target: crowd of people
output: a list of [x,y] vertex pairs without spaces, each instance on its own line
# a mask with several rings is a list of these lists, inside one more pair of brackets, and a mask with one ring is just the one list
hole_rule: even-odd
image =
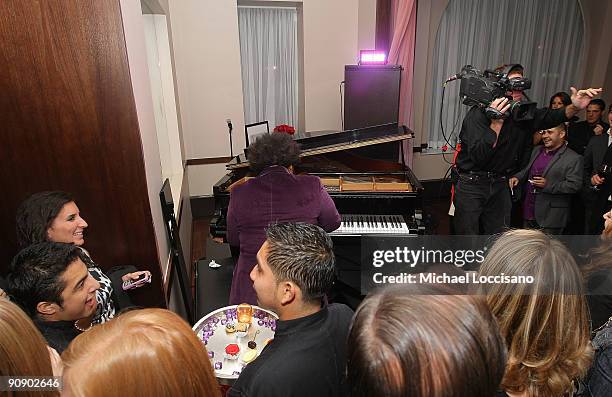
[[[381,287],[368,294],[355,312],[329,295],[336,277],[335,254],[328,233],[340,225],[338,210],[317,177],[292,173],[299,158],[299,148],[289,136],[277,133],[262,137],[249,148],[249,162],[257,176],[232,189],[228,215],[228,242],[241,248],[231,287],[230,304],[254,303],[277,314],[275,336],[243,370],[225,395],[234,397],[261,396],[424,396],[490,397],[609,396],[612,392],[612,214],[607,210],[612,184],[602,164],[612,166],[611,131],[601,118],[605,103],[595,98],[600,89],[572,90],[572,95],[560,92],[551,97],[550,109],[539,109],[532,120],[489,119],[481,108],[472,109],[464,121],[457,164],[459,178],[455,197],[457,229],[460,234],[499,233],[508,225],[512,197],[522,202],[523,229],[505,230],[491,246],[475,275],[480,276],[533,277],[534,283],[477,283],[460,290],[452,285],[428,283]],[[103,271],[84,248],[86,224],[71,194],[56,191],[36,193],[23,202],[16,215],[20,252],[14,257],[0,295],[0,376],[62,376],[64,396],[148,395],[171,396],[221,396],[207,348],[185,321],[169,310],[135,308],[121,284],[148,274],[125,266]],[[598,226],[585,231],[602,233],[597,246],[579,258],[553,236],[582,225],[592,225],[596,216]],[[510,105],[506,97],[490,104],[501,115]],[[509,78],[522,78],[523,68],[514,64],[507,73]],[[575,112],[587,108],[587,121],[576,122]],[[569,208],[587,208],[579,220]],[[24,395],[58,395],[58,389]],[[510,93],[519,101],[522,92]],[[607,113],[612,124],[612,106]]]
[[[581,268],[565,245],[539,230],[517,229],[504,232],[492,245],[478,271],[478,275],[534,276],[534,284],[474,284],[462,295],[453,285],[425,284],[385,286],[369,294],[355,312],[343,304],[329,302],[326,294],[332,287],[336,270],[332,240],[320,226],[301,222],[270,224],[250,275],[258,304],[278,314],[274,339],[264,347],[259,356],[246,367],[228,391],[227,396],[447,396],[469,397],[520,396],[608,396],[612,388],[612,300],[609,295],[612,273],[612,212],[604,214],[605,228],[599,245],[590,251]],[[205,344],[182,318],[166,309],[137,309],[117,311],[102,323],[90,322],[101,309],[96,294],[101,285],[92,274],[88,253],[74,243],[43,241],[27,246],[14,258],[8,278],[8,298],[0,298],[0,376],[62,376],[65,396],[146,395],[221,396]],[[58,391],[49,391],[31,395],[57,395]],[[87,328],[80,327],[83,318],[91,323]]]
[[[595,98],[602,90],[593,88],[578,90],[572,87],[571,94],[559,92],[552,96],[548,107],[535,109],[533,116],[519,118],[510,113],[510,108],[525,101],[524,90],[517,88],[506,93],[507,97],[497,98],[486,109],[475,105],[464,118],[459,137],[460,144],[453,170],[455,177],[453,206],[454,226],[457,235],[497,234],[506,227],[515,226],[542,230],[549,234],[599,234],[603,229],[601,214],[610,208],[612,189],[612,157],[610,125],[612,121],[612,105],[607,111],[604,100]],[[506,65],[502,76],[510,80],[524,81],[524,70],[520,64]],[[519,209],[521,221],[511,220],[512,208]],[[579,122],[576,114],[585,109],[586,119]]]

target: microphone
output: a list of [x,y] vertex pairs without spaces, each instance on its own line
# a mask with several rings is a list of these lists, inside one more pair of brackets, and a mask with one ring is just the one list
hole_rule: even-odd
[[226,122],[228,127],[230,131],[231,132],[233,128],[231,119],[227,118],[229,119],[226,119]]
[[461,73],[457,73],[459,74],[455,74],[449,77],[444,83],[445,84],[452,81],[463,78]]

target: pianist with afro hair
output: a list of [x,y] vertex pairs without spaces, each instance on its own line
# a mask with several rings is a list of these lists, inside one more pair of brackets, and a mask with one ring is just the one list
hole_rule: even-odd
[[230,245],[240,248],[240,254],[234,271],[230,295],[230,304],[238,304],[242,303],[257,304],[257,298],[249,275],[256,262],[256,254],[266,238],[266,230],[269,225],[286,222],[304,222],[317,225],[329,232],[340,227],[340,216],[331,198],[318,177],[310,175],[294,175],[294,166],[298,164],[300,151],[298,145],[289,135],[282,133],[271,133],[258,138],[249,148],[248,157],[251,170],[257,176],[241,184],[233,187],[230,194],[230,201],[227,214],[227,239]]

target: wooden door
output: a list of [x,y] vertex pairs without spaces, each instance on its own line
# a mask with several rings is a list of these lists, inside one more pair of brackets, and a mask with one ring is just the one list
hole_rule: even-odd
[[21,201],[34,192],[45,190],[63,190],[73,193],[83,216],[88,223],[85,248],[89,250],[94,260],[106,269],[115,265],[130,264],[152,271],[156,282],[152,287],[139,292],[138,303],[164,306],[159,262],[146,182],[142,146],[131,84],[119,0],[83,0],[75,1],[53,0],[1,0],[0,6],[0,180],[2,192],[0,210],[0,273],[4,273],[9,262],[17,250],[15,234],[15,211]]

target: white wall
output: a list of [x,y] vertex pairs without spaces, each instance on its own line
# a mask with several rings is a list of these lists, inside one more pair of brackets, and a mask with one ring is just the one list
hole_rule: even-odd
[[184,168],[179,128],[177,118],[177,107],[175,101],[174,76],[172,67],[167,26],[167,19],[165,15],[143,15],[143,23],[145,31],[145,40],[152,97],[157,139],[159,148],[162,176],[162,180],[169,179],[173,196],[175,217],[178,213]]
[[376,0],[359,0],[358,19],[358,50],[367,49],[375,49],[376,14]]
[[[236,0],[168,0],[168,7],[170,19],[175,72],[185,155],[186,159],[227,156],[230,152],[227,126],[225,120],[230,117],[234,128],[233,139],[234,152],[240,152],[244,147],[244,119]],[[190,191],[193,196],[211,194],[211,185],[201,185],[197,177],[190,177]],[[225,172],[209,175],[210,180],[218,180]]]
[[[236,0],[168,0],[177,90],[186,159],[228,156],[229,152],[228,134],[225,119],[232,118],[234,130],[234,153],[241,152],[244,147],[244,122]],[[303,0],[304,55],[304,82],[305,126],[307,130],[341,129],[339,87],[344,75],[344,64],[355,64],[358,54],[358,40],[373,42],[375,14],[368,20],[367,13],[375,9],[375,0]],[[193,196],[212,194],[211,186],[226,172],[222,166],[189,166],[190,191]],[[358,28],[360,19],[366,27],[360,34]],[[367,11],[359,17],[359,8],[361,4]]]
[[344,64],[355,64],[358,58],[358,10],[359,2],[355,0],[304,0],[303,4],[304,36],[305,122],[306,129],[311,131],[331,129],[336,130],[341,130],[339,84],[344,78]]
[[221,179],[224,175],[228,173],[224,163],[220,164],[192,165],[187,168],[189,179],[190,192],[192,197],[212,195],[212,186]]
[[225,156],[230,154],[226,121],[229,117],[233,122],[235,152],[244,148],[244,129],[241,74],[236,0],[169,0],[169,7],[178,95],[181,106],[181,116],[186,159]]
[[148,70],[142,14],[140,0],[120,0],[121,9],[130,73],[142,144],[149,201],[157,243],[157,247],[160,263],[165,263],[168,257],[169,251],[159,199],[159,192],[162,187],[160,154],[157,139]]

